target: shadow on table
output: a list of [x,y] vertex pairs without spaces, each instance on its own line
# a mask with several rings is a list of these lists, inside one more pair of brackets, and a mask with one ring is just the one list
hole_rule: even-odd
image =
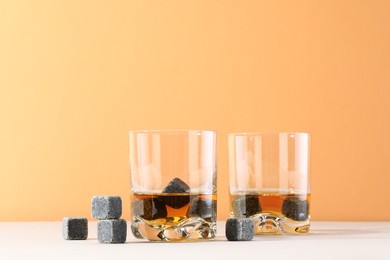
[[254,239],[256,241],[274,241],[297,240],[314,240],[321,239],[319,240],[326,239],[361,239],[363,235],[374,234],[378,234],[382,232],[377,230],[363,229],[329,229],[325,230],[321,229],[322,230],[311,230],[308,234],[302,235],[256,235]]
[[375,230],[369,229],[329,229],[325,230],[313,230],[307,235],[314,236],[324,236],[351,235],[362,235],[367,234],[380,233],[380,232]]
[[[357,235],[373,234],[382,232],[376,230],[362,229],[329,229],[325,230],[311,230],[308,234],[302,235],[256,235],[252,241],[275,241],[298,240],[328,239],[330,238],[335,239],[342,239],[346,236],[348,236],[348,239],[355,238],[357,239],[362,237]],[[137,240],[132,240],[125,242],[129,244],[136,243],[160,244],[162,243],[167,244],[190,243],[203,243],[205,242],[210,243],[223,242],[227,242],[227,240],[224,236],[218,235],[215,240],[206,240],[208,241],[200,240],[178,241],[165,242],[167,241],[159,241]]]
[[[252,241],[252,242],[261,241],[275,241],[298,240],[328,239],[330,238],[333,239],[353,239],[358,239],[362,237],[358,235],[365,235],[370,234],[381,233],[381,231],[369,229],[323,229],[319,230],[313,229],[308,234],[300,235],[256,235]],[[177,241],[151,241],[140,239],[131,238],[125,242],[127,244],[169,244],[192,243],[205,243],[227,242],[226,236],[219,235],[213,240],[199,240]],[[88,238],[88,240],[97,240],[97,238]],[[237,243],[244,242],[245,241],[240,241]]]

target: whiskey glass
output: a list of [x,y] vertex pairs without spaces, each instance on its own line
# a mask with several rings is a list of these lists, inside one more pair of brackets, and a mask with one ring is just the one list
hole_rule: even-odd
[[155,131],[129,131],[129,158],[131,182],[131,228],[133,235],[137,238],[155,241],[209,240],[215,238],[216,232],[217,196],[217,185],[216,176],[217,172],[216,153],[216,131],[190,130],[178,130],[170,131],[159,130]]
[[310,173],[310,134],[301,132],[253,133],[233,133],[228,136],[229,170],[230,216],[237,218],[252,218],[255,226],[255,234],[304,234],[309,232],[310,226],[310,201],[311,195],[309,179]]

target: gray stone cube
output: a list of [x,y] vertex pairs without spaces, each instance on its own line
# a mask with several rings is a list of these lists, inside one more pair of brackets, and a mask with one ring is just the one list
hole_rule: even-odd
[[[165,204],[173,208],[178,209],[183,207],[188,204],[190,200],[190,195],[186,196],[183,194],[189,194],[190,192],[190,188],[185,182],[178,178],[175,178],[169,182],[167,186],[163,189],[162,193],[167,193],[171,195],[165,196],[160,196],[160,200],[164,201]],[[173,195],[177,193],[182,195],[178,196]]]
[[164,188],[162,192],[165,193],[189,193],[190,191],[190,187],[183,181],[179,178],[174,178],[174,179],[170,181],[166,187]]
[[308,200],[303,200],[299,198],[288,198],[283,201],[282,208],[282,213],[288,218],[290,218],[296,221],[305,221],[308,219],[309,215],[309,204]]
[[98,241],[101,243],[123,243],[126,241],[127,233],[127,224],[125,220],[121,219],[109,219],[105,220],[99,220],[97,224],[98,237]]
[[217,207],[216,201],[200,198],[196,196],[191,201],[191,203],[187,213],[187,216],[192,217],[199,217],[204,219],[210,222],[214,222],[216,221],[216,217]]
[[62,226],[63,232],[63,238],[67,240],[83,240],[87,239],[88,233],[88,222],[87,218],[79,217],[65,217],[63,220]]
[[165,205],[163,201],[162,201],[158,198],[143,198],[145,199],[141,199],[133,200],[132,205],[132,215],[135,216],[139,216],[147,220],[154,220],[159,218],[163,218],[167,217],[167,210]]
[[248,218],[258,213],[262,212],[262,208],[259,201],[258,195],[252,195],[248,194],[248,195],[237,196],[232,202],[232,208],[234,216],[234,217],[239,218]]
[[231,218],[227,220],[226,225],[226,231],[225,229],[226,238],[230,241],[249,241],[253,239],[254,233],[254,224],[251,218],[242,218],[238,219],[234,218]]
[[94,196],[92,199],[92,217],[99,219],[118,219],[121,217],[122,211],[122,202],[121,197],[117,196]]

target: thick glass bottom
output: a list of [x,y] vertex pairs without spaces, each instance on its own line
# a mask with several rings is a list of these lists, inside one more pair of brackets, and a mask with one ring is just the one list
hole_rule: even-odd
[[132,233],[136,238],[147,239],[153,241],[174,241],[197,240],[207,240],[214,239],[216,235],[216,222],[209,222],[199,217],[181,218],[163,218],[149,221],[138,216],[134,216],[131,226]]
[[296,221],[286,217],[284,215],[275,213],[276,214],[270,213],[260,213],[252,216],[249,218],[253,219],[254,225],[254,230],[256,235],[263,234],[305,234],[309,232],[310,228],[310,218],[304,221]]

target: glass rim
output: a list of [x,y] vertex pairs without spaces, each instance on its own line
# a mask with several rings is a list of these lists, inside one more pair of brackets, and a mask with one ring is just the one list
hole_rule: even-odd
[[216,131],[214,130],[129,130],[128,133],[131,134],[199,134],[214,133],[215,135]]
[[312,134],[309,132],[297,132],[293,131],[289,132],[288,131],[284,131],[282,132],[243,132],[229,133],[228,136],[256,136],[269,135],[273,135],[290,134],[303,134],[311,136],[310,135]]

